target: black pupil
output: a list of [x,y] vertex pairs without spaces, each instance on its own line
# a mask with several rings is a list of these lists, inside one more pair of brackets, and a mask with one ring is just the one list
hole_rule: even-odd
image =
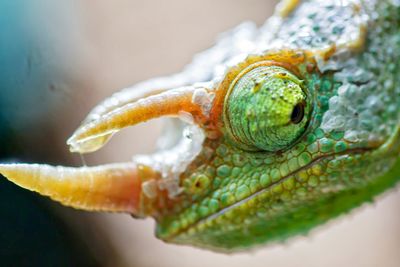
[[291,116],[291,122],[295,124],[297,124],[301,122],[304,117],[304,103],[297,103],[293,109]]

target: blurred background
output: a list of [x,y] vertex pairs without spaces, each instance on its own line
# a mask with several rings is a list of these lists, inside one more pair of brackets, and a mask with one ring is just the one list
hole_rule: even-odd
[[[22,0],[1,0],[0,7],[0,161],[40,162],[78,166],[83,164],[80,156],[69,154],[65,141],[93,106],[116,91],[146,79],[178,72],[189,62],[194,54],[212,46],[218,34],[231,28],[246,20],[252,20],[261,25],[272,12],[276,2],[269,0],[218,0],[188,1],[180,0],[158,1],[119,0],[115,1],[99,0],[95,1],[83,0],[58,1],[38,0],[33,3]],[[219,254],[193,248],[166,244],[154,237],[154,222],[150,220],[134,220],[129,215],[113,214],[94,214],[63,207],[44,198],[18,188],[4,179],[0,179],[0,266],[139,266],[143,267],[162,266],[289,266],[400,266],[400,191],[395,189],[380,196],[376,202],[360,208],[313,231],[310,236],[296,238],[284,244],[262,247],[253,251],[230,255]],[[122,131],[103,149],[84,158],[88,165],[129,160],[134,153],[150,153],[154,151],[156,138],[161,132],[161,123],[157,120]]]

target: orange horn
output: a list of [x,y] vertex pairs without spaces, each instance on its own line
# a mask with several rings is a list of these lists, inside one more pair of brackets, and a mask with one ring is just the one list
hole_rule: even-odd
[[89,210],[119,212],[125,212],[141,216],[143,215],[140,206],[142,187],[142,182],[139,176],[135,164],[131,163],[121,163],[92,167],[86,167],[76,168],[34,164],[0,164],[0,173],[8,179],[18,185],[26,189],[37,192],[65,205],[80,209]]
[[[207,97],[209,89],[191,86],[181,88],[169,90],[134,101],[115,108],[102,115],[97,118],[89,120],[77,129],[67,143],[70,147],[71,152],[87,153],[95,151],[101,148],[111,137],[115,133],[125,127],[131,126],[151,119],[163,116],[177,116],[182,112],[191,113],[196,123],[205,119],[204,105],[197,100]],[[98,106],[96,110],[102,110]]]

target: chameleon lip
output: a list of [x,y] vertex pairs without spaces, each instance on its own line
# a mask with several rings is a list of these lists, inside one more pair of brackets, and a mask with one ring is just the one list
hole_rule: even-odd
[[[123,128],[130,126],[156,118],[164,116],[178,116],[184,112],[190,114],[193,118],[194,123],[200,124],[207,119],[207,114],[205,114],[203,105],[197,101],[200,92],[207,92],[206,88],[197,86],[187,86],[162,92],[158,94],[148,96],[139,100],[135,99],[131,102],[112,108],[106,107],[108,111],[100,116],[93,116],[84,122],[67,141],[71,152],[86,153],[93,152],[99,149],[107,143],[112,136],[114,134]],[[101,107],[96,107],[95,110],[101,109]]]
[[228,211],[240,205],[257,196],[262,194],[276,185],[281,183],[301,171],[309,168],[315,164],[323,160],[331,157],[348,155],[366,153],[364,152],[370,151],[375,148],[360,148],[350,149],[346,152],[327,154],[329,155],[323,155],[314,159],[313,161],[306,165],[300,168],[295,171],[290,173],[283,177],[279,180],[260,190],[246,197],[245,198],[226,207],[213,214],[201,219],[194,223],[165,238],[167,240],[172,240],[176,237],[185,232],[189,229],[201,224],[209,220],[215,219],[223,214]]

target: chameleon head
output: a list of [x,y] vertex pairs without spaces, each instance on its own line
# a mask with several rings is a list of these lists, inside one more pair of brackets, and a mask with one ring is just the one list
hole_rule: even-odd
[[274,53],[248,59],[232,69],[219,81],[166,90],[154,90],[139,97],[129,92],[118,93],[95,108],[81,126],[68,141],[71,151],[83,153],[95,151],[103,146],[112,135],[121,129],[159,116],[180,116],[194,124],[201,137],[189,138],[166,150],[128,163],[91,167],[73,168],[23,164],[0,165],[0,173],[19,185],[52,198],[64,204],[81,209],[126,212],[138,217],[153,216],[157,221],[157,236],[165,241],[224,250],[240,249],[266,242],[285,239],[293,235],[306,232],[313,227],[355,206],[388,186],[393,180],[378,177],[385,173],[394,162],[395,156],[382,159],[380,150],[388,155],[395,142],[369,139],[346,140],[344,131],[325,131],[321,128],[323,115],[328,111],[327,99],[336,93],[336,86],[332,74],[323,75],[316,69],[315,60],[300,51],[280,51],[278,59]]

